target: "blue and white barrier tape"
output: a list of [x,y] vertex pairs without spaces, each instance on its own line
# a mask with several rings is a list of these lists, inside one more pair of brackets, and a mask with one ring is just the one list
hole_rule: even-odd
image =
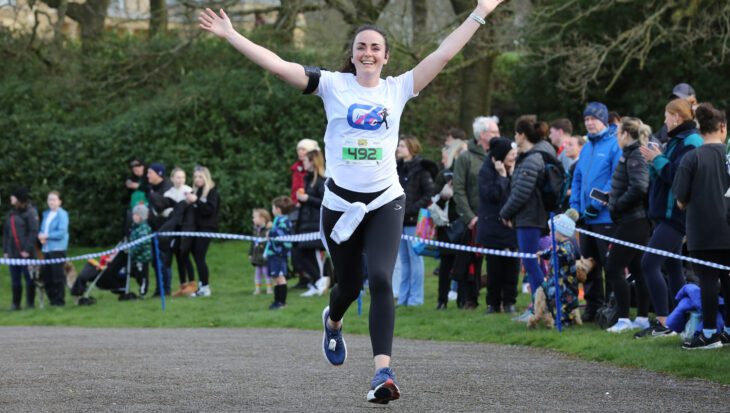
[[[121,251],[127,250],[152,238],[155,234],[151,234],[140,239],[122,244],[112,249],[100,252],[71,257],[40,260],[34,259],[0,258],[0,265],[32,265],[57,264],[72,261],[91,259]],[[506,250],[497,250],[424,239],[408,235],[402,235],[403,239],[415,242],[420,242],[442,248],[481,254],[524,259],[536,259],[535,254],[523,253]],[[723,266],[715,263],[705,261],[631,243],[581,229],[575,229],[580,233],[607,241],[654,254],[685,261],[718,269],[730,271],[730,267]],[[258,242],[265,242],[267,238],[246,235],[205,232],[163,232],[156,234],[165,237],[197,237]],[[284,242],[302,242],[320,239],[320,233],[314,232],[310,233],[291,235],[274,238],[274,240]]]
[[730,267],[725,266],[718,264],[676,254],[662,250],[647,247],[617,239],[582,229],[576,229],[577,232],[596,238],[602,239],[611,243],[626,246],[630,248],[648,252],[652,254],[668,257],[714,268],[727,271],[730,271]]

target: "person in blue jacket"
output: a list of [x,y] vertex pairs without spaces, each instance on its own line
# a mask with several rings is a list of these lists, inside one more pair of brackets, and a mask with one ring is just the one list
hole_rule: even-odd
[[[607,205],[589,197],[593,189],[606,193],[611,192],[611,178],[622,154],[617,141],[614,128],[609,128],[608,109],[602,102],[590,102],[583,112],[588,141],[581,151],[573,176],[571,189],[570,206],[580,213],[580,221],[588,231],[608,236],[613,234],[614,228]],[[596,266],[587,276],[584,286],[587,304],[581,321],[588,322],[595,320],[596,312],[603,304],[605,300],[603,270],[605,265],[608,242],[589,236],[581,236],[580,249],[583,257],[595,259]]]
[[[695,123],[693,110],[689,102],[683,99],[675,99],[668,103],[665,109],[665,123],[667,127],[669,139],[663,152],[655,147],[640,147],[642,154],[650,166],[649,217],[655,225],[648,247],[681,255],[685,232],[685,221],[686,213],[677,206],[675,197],[671,190],[675,175],[685,154],[702,145],[703,141]],[[670,312],[669,294],[674,298],[685,282],[681,261],[654,254],[645,253],[642,259],[642,267],[657,320],[646,329],[636,334],[636,338],[647,337],[656,337],[675,334],[666,325],[666,319]],[[668,284],[662,273],[662,267],[666,272]]]
[[[69,239],[69,220],[68,213],[61,207],[62,201],[59,191],[51,191],[46,198],[49,209],[43,212],[42,221],[39,231],[38,238],[42,245],[42,251],[45,259],[62,258],[66,257]],[[51,306],[65,306],[65,283],[64,264],[49,264],[41,266],[41,276]]]

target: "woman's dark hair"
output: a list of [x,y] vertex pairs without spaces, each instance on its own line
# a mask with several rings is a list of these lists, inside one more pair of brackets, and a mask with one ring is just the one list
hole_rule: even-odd
[[727,119],[725,111],[716,109],[711,103],[701,103],[695,111],[695,116],[700,128],[700,132],[703,134],[710,134],[719,131],[721,125],[727,125]]
[[524,115],[517,119],[515,123],[515,132],[525,135],[530,143],[535,144],[547,138],[549,134],[549,125],[545,122],[537,122],[536,117],[529,115]]
[[339,72],[345,73],[349,73],[356,74],[356,70],[355,65],[351,62],[352,56],[352,51],[354,47],[355,39],[360,32],[371,30],[376,32],[381,35],[384,39],[385,53],[386,57],[388,56],[390,51],[387,34],[383,29],[375,25],[367,24],[358,27],[354,33],[350,42],[348,50],[346,51],[346,55],[344,63]]

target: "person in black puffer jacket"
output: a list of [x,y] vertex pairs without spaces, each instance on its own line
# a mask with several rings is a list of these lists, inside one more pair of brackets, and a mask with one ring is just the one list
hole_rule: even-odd
[[[432,199],[440,208],[447,210],[448,216],[449,226],[441,226],[436,228],[436,236],[439,241],[446,242],[451,242],[448,236],[448,231],[450,224],[458,225],[462,222],[457,222],[460,218],[456,206],[456,202],[453,196],[453,172],[452,167],[454,162],[462,152],[466,150],[467,146],[466,142],[460,139],[452,139],[442,150],[442,161],[443,169],[440,170],[435,179],[434,192]],[[449,288],[451,283],[451,277],[456,255],[454,250],[446,248],[440,248],[438,296],[437,310],[443,310],[447,309]]]
[[[647,143],[651,134],[651,129],[637,118],[623,118],[618,133],[618,143],[623,153],[613,174],[608,206],[612,221],[617,224],[613,238],[645,246],[650,236],[650,226],[647,216],[646,208],[649,183],[649,172],[648,165],[638,148]],[[606,265],[606,279],[612,286],[618,308],[618,321],[607,330],[611,332],[618,333],[634,329],[643,329],[648,327],[649,294],[643,275],[641,264],[642,252],[637,250],[617,244],[613,244]],[[627,266],[634,279],[637,290],[637,317],[633,323],[629,318],[630,296],[630,287],[626,279],[625,272]]]
[[[534,117],[528,116],[522,116],[515,123],[515,140],[519,148],[520,154],[517,159],[515,169],[512,176],[510,194],[507,201],[500,211],[500,218],[507,224],[516,228],[520,252],[527,253],[537,253],[539,249],[539,241],[542,231],[546,229],[548,218],[539,186],[544,181],[544,161],[541,152],[553,157],[557,156],[551,144],[545,140],[549,131],[549,127],[545,122],[536,123]],[[533,294],[544,281],[544,274],[536,259],[523,259],[523,264],[527,272],[531,290]]]
[[[6,218],[3,230],[3,252],[5,258],[35,258],[35,243],[38,237],[39,227],[38,214],[36,209],[30,202],[28,188],[18,188],[12,193],[10,200],[12,207]],[[12,293],[12,302],[10,310],[20,310],[22,291],[22,279],[25,279],[26,290],[27,308],[34,308],[35,286],[30,277],[27,265],[10,265],[9,269],[11,277]]]
[[[513,171],[517,149],[513,142],[506,138],[495,138],[490,141],[490,149],[480,170],[479,177],[480,197],[477,227],[477,243],[487,248],[503,250],[516,251],[517,247],[517,240],[516,231],[503,223],[499,216],[500,211],[509,197],[510,175]],[[519,268],[519,261],[513,258],[490,255],[486,255],[487,277],[486,293],[487,313],[499,313],[502,307],[505,313],[514,313],[517,294],[517,287]]]
[[[417,138],[410,136],[403,136],[400,141],[397,150],[397,169],[401,185],[404,189],[406,196],[406,200],[403,233],[409,235],[415,235],[419,209],[427,207],[430,203],[434,188],[433,180],[439,169],[434,162],[420,158],[421,146]],[[401,240],[399,252],[400,272],[399,305],[404,306],[411,306],[422,305],[424,301],[423,294],[424,269],[423,258],[417,255],[412,248],[412,242]]]
[[[320,224],[320,209],[325,190],[325,174],[324,160],[322,154],[319,150],[314,150],[307,153],[303,160],[303,167],[307,173],[304,178],[304,187],[299,189],[296,194],[297,200],[300,206],[298,218],[295,229],[296,234],[319,232]],[[301,295],[307,297],[315,295],[320,295],[325,291],[325,286],[316,286],[321,274],[318,256],[325,249],[320,238],[315,240],[297,243],[292,252],[292,260],[295,267],[301,269],[309,278],[309,290]]]

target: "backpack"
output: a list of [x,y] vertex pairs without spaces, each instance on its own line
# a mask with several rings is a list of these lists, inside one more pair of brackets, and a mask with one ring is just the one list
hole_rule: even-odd
[[548,212],[552,212],[556,211],[565,203],[567,191],[570,184],[569,174],[564,168],[562,164],[556,157],[541,151],[536,151],[542,156],[544,164],[543,175],[538,181],[538,188],[541,194],[545,210]]

